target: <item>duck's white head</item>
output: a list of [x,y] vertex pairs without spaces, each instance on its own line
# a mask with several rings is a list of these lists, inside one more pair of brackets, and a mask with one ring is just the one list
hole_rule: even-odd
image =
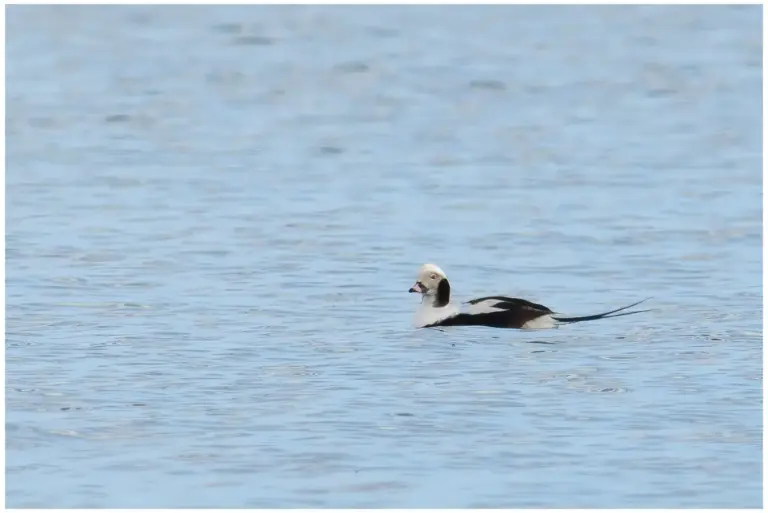
[[431,298],[435,306],[444,306],[450,301],[450,285],[444,272],[437,265],[428,263],[421,266],[418,272],[416,282],[409,290],[410,293],[418,293],[422,294],[422,299]]

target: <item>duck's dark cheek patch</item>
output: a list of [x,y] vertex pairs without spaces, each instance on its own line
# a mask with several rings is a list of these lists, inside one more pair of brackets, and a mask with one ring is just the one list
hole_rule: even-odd
[[437,307],[442,307],[448,304],[450,300],[450,285],[447,279],[443,278],[438,284],[436,298],[434,304]]

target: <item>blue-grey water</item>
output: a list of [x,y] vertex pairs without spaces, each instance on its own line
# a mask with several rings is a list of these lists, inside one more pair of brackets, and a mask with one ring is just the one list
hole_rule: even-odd
[[[48,7],[14,6],[7,10],[6,500],[13,507],[760,507],[762,490],[761,123],[762,7],[541,7],[519,6],[477,7]],[[488,294],[514,294],[574,315],[598,312],[651,296],[652,313],[540,332],[463,328],[443,332],[410,327],[417,299],[407,293],[419,266],[430,260],[449,275],[457,301]]]

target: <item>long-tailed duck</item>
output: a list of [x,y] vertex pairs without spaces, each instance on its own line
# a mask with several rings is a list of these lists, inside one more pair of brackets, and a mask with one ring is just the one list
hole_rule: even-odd
[[644,300],[621,308],[598,314],[576,317],[563,317],[545,306],[521,299],[504,296],[490,296],[478,298],[468,301],[466,311],[461,311],[460,307],[450,300],[451,287],[444,272],[435,264],[424,264],[419,270],[416,282],[409,292],[422,294],[422,299],[413,323],[418,328],[456,326],[485,326],[499,328],[528,329],[540,329],[555,328],[559,325],[642,313],[650,310],[624,311],[643,302]]

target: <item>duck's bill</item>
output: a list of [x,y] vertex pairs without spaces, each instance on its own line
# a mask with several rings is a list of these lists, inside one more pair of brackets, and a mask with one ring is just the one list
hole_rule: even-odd
[[424,289],[422,284],[418,282],[417,282],[409,289],[409,293],[424,293]]

